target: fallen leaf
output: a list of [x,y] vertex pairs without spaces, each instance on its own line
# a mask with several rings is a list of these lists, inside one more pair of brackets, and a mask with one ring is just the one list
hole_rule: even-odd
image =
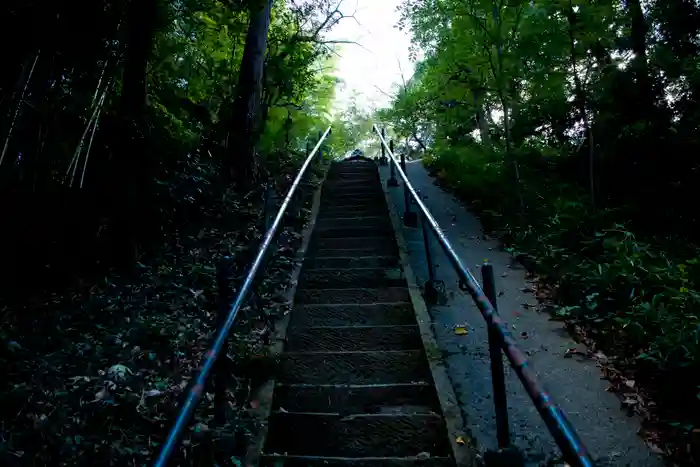
[[197,433],[207,432],[209,431],[209,427],[206,424],[202,423],[197,423],[194,428],[194,431]]
[[466,442],[463,436],[458,436],[455,441],[458,445],[466,445]]
[[203,294],[204,290],[194,290],[190,288],[189,290],[193,295],[194,298],[197,299]]
[[455,335],[466,335],[468,334],[468,330],[464,327],[462,326],[458,326],[453,329]]
[[570,358],[574,355],[578,355],[585,356],[585,353],[575,348],[570,348],[566,350],[564,357],[566,358]]

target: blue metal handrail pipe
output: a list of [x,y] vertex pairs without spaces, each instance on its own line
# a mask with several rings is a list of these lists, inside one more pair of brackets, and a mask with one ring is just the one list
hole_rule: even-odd
[[156,461],[153,467],[165,467],[180,439],[184,430],[190,422],[192,415],[200,400],[210,374],[218,356],[224,346],[233,325],[242,306],[245,301],[266,254],[283,219],[286,211],[300,183],[303,176],[318,152],[323,142],[331,131],[330,125],[309,154],[288,191],[272,224],[267,231],[244,281],[229,310],[223,325],[219,327],[213,343],[207,352],[192,386],[181,408],[175,423],[172,427]]
[[490,329],[496,337],[500,346],[520,380],[562,453],[565,461],[570,465],[577,467],[592,467],[594,463],[588,452],[564,414],[552,401],[550,396],[540,385],[523,352],[517,347],[514,339],[488,299],[479,283],[467,267],[463,264],[435,219],[431,214],[410,182],[396,157],[375,123],[372,127],[377,134],[395,169],[404,183],[413,200],[421,212],[460,279],[460,283],[471,295]]

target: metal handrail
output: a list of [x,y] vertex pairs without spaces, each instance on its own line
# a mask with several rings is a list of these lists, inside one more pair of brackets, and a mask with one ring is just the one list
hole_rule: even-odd
[[497,339],[499,344],[535,406],[553,438],[562,452],[565,461],[574,467],[591,467],[595,464],[580,439],[561,409],[553,403],[548,393],[542,389],[523,352],[518,349],[514,339],[488,299],[479,283],[467,267],[463,264],[440,227],[425,205],[408,179],[403,169],[375,123],[373,128],[387,152],[390,160],[403,182],[406,189],[421,212],[460,279],[460,286],[470,293],[486,322],[489,329]]
[[309,154],[288,191],[272,224],[266,232],[264,239],[248,272],[242,286],[231,305],[227,316],[218,330],[212,345],[206,354],[199,371],[176,420],[172,427],[156,461],[153,467],[165,467],[186,426],[187,426],[200,399],[209,375],[219,354],[224,346],[229,333],[254,281],[257,272],[263,262],[265,255],[284,216],[287,208],[305,172],[327,136],[331,131],[330,125],[321,136],[313,149]]

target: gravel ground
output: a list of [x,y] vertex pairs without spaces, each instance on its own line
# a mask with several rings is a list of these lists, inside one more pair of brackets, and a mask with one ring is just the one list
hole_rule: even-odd
[[[548,314],[530,306],[536,304],[525,270],[513,265],[510,254],[500,250],[498,242],[484,235],[480,222],[461,202],[437,186],[419,161],[410,161],[407,166],[407,174],[415,188],[420,191],[426,204],[447,235],[457,253],[478,278],[480,264],[487,258],[494,266],[500,313],[530,360],[542,384],[565,413],[600,466],[663,466],[662,458],[652,453],[637,433],[640,425],[639,419],[626,415],[616,394],[608,392],[609,383],[603,379],[596,362],[583,356],[565,357],[568,349],[586,350],[570,337],[559,322],[551,321]],[[459,290],[457,277],[437,243],[433,241],[437,278],[444,281],[448,300],[447,305],[433,307],[431,312],[435,325],[437,340],[442,352],[467,425],[482,450],[496,447],[495,428],[486,330],[483,319],[469,295]],[[507,386],[511,436],[515,445],[525,453],[529,466],[542,465],[559,456],[558,450],[514,373],[507,368],[506,382]],[[421,230],[403,227],[410,258],[419,283],[423,283],[428,277]],[[398,188],[389,188],[392,207],[401,216],[403,212],[403,184]],[[454,325],[466,325],[468,335],[455,335]],[[389,172],[388,167],[379,167],[385,188]]]

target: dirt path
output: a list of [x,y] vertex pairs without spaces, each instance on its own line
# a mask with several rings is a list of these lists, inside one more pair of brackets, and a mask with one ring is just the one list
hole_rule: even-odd
[[[542,383],[567,415],[588,448],[601,466],[661,466],[664,462],[652,453],[636,433],[640,426],[637,418],[629,417],[620,408],[618,396],[606,391],[610,384],[603,380],[595,362],[583,357],[564,358],[567,349],[582,348],[569,337],[560,323],[550,320],[548,315],[524,304],[536,304],[524,269],[510,269],[511,255],[500,250],[498,242],[485,237],[480,222],[460,202],[437,186],[419,161],[408,163],[407,174],[413,185],[424,196],[426,204],[447,235],[458,254],[478,277],[478,267],[486,258],[494,265],[500,313],[517,339],[522,350],[526,352]],[[435,326],[437,340],[444,357],[468,427],[482,449],[495,447],[496,443],[486,329],[482,317],[469,296],[459,290],[456,275],[435,242],[433,246],[438,279],[444,281],[449,299],[447,305],[434,307],[431,311]],[[507,378],[510,430],[514,443],[527,454],[528,465],[541,465],[558,456],[558,450],[513,372],[508,371]],[[421,230],[403,227],[412,265],[420,284],[428,277]],[[403,215],[403,186],[390,189],[392,203],[398,214]],[[454,335],[453,326],[466,323],[468,335]],[[381,167],[380,172],[385,183],[388,176],[388,167]]]

